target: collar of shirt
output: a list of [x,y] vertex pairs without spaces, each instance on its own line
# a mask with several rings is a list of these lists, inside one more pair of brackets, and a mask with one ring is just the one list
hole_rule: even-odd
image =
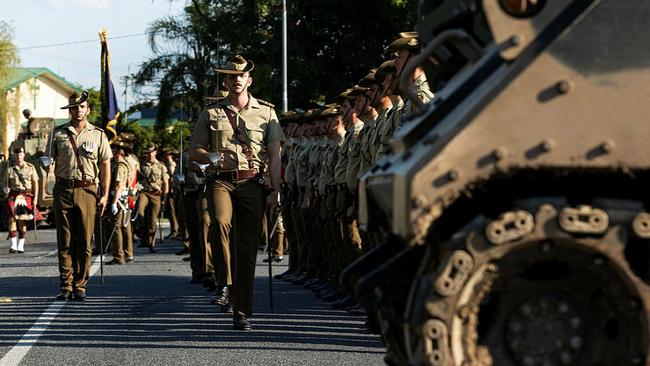
[[65,125],[65,127],[75,135],[78,135],[86,131],[91,131],[95,129],[95,125],[94,127],[90,122],[87,122],[85,128],[83,129],[78,133],[77,130],[72,123],[73,122],[68,122],[66,127]]
[[249,92],[248,95],[249,99],[248,102],[242,109],[237,112],[232,103],[228,98],[224,98],[220,104],[220,105],[225,107],[236,113],[241,113],[245,111],[247,111],[251,109],[260,109],[261,107],[257,99],[253,97]]

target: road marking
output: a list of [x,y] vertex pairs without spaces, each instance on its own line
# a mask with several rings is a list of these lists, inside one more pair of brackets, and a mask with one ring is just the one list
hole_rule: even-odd
[[[25,333],[14,347],[0,359],[0,365],[5,366],[18,366],[24,357],[34,345],[47,329],[52,320],[56,318],[59,313],[65,306],[68,302],[60,301],[56,301],[51,303],[48,307],[40,316],[29,330]],[[93,262],[90,271],[90,276],[94,275],[100,267],[98,256]]]
[[52,256],[58,253],[58,249],[56,249],[49,252],[44,255],[34,258],[37,259],[44,259],[44,258]]

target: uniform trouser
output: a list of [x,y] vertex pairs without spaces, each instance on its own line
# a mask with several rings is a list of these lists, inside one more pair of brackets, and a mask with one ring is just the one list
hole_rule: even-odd
[[[270,214],[271,215],[264,214],[264,219],[261,240],[265,240],[266,237],[270,237],[269,243],[273,256],[279,257],[284,255],[285,247],[285,229],[283,223],[283,216],[281,212],[278,213]],[[272,233],[271,230],[274,230]],[[277,226],[276,224],[277,219]]]
[[[123,262],[126,258],[133,257],[133,245],[128,212],[119,208],[118,213],[115,217],[110,213],[106,214],[108,217],[106,224],[103,228],[106,240],[105,245],[112,245],[112,251],[113,257],[121,262]],[[112,240],[109,244],[108,240]]]
[[207,195],[201,191],[198,195],[198,199],[196,205],[196,209],[198,217],[198,237],[201,250],[201,263],[203,275],[213,274],[215,272],[214,259],[214,253],[211,241],[212,233],[212,221],[208,205]]
[[169,221],[170,225],[170,234],[179,234],[179,221],[177,217],[176,203],[176,199],[175,194],[171,194],[166,202],[165,213]]
[[339,190],[337,193],[336,207],[337,205],[337,214],[340,225],[343,243],[343,247],[341,253],[341,266],[344,268],[357,258],[360,254],[362,249],[362,241],[360,236],[355,218],[351,218],[347,216],[347,212],[350,206],[350,202],[348,198],[348,193],[344,190]]
[[[179,234],[182,238],[184,249],[189,252],[190,245],[190,241],[188,229],[186,223],[184,205],[185,207],[185,200],[182,193],[182,189],[177,189],[174,194],[175,198],[176,212],[176,216],[178,220],[178,226]],[[197,222],[196,220],[191,222]]]
[[255,271],[257,251],[260,241],[265,201],[265,193],[262,185],[255,178],[232,183],[220,181],[213,182],[207,188],[208,206],[212,217],[217,248],[221,249],[219,254],[223,263],[227,262],[226,255],[230,254],[231,242],[230,233],[234,223],[235,224],[232,243],[232,268],[234,300],[234,311],[248,316],[252,314],[254,276]]
[[57,240],[60,280],[60,290],[85,292],[91,265],[92,239],[95,223],[97,202],[96,193],[96,186],[81,188],[66,188],[57,184],[54,188],[54,209],[57,231]]
[[288,269],[290,273],[296,271],[297,258],[294,258],[294,254],[297,256],[298,251],[295,247],[297,244],[298,239],[295,230],[295,223],[293,217],[293,207],[292,192],[288,187],[283,190],[282,201],[283,203],[282,208],[283,222],[285,229],[285,236],[288,250],[290,254],[289,261],[289,265]]
[[142,217],[144,221],[145,231],[145,244],[150,247],[155,247],[155,241],[157,225],[157,221],[161,208],[161,197],[148,192],[143,191],[139,193],[138,208],[137,208],[139,217]]
[[182,199],[183,215],[187,223],[196,223],[191,225],[186,225],[189,239],[190,268],[191,267],[193,276],[204,276],[203,255],[203,251],[199,235],[199,231],[201,230],[202,224],[199,218],[199,211],[198,207],[199,201],[199,191],[192,191],[190,192],[186,192]]

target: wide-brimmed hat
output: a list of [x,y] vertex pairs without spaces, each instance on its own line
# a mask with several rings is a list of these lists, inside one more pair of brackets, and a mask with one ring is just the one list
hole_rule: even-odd
[[221,73],[230,74],[242,74],[247,72],[251,72],[254,68],[254,64],[251,60],[247,60],[240,55],[236,55],[227,62],[223,68],[215,68],[214,70]]
[[362,87],[369,87],[373,85],[379,84],[379,83],[376,79],[376,73],[377,69],[373,69],[373,70],[358,82],[358,85]]
[[152,144],[149,144],[143,148],[142,153],[147,153],[155,151],[157,151],[157,145],[154,143],[150,143]]
[[118,140],[114,142],[110,145],[112,149],[113,148],[117,148],[122,149],[127,153],[131,152],[133,149],[133,144],[119,139]]
[[89,95],[87,91],[82,91],[80,96],[77,91],[74,91],[71,96],[70,96],[68,101],[68,105],[62,107],[59,109],[67,109],[81,104],[87,100],[89,96]]
[[417,32],[402,32],[398,35],[401,37],[391,43],[386,49],[387,51],[396,52],[401,51],[399,50],[418,51],[420,46]]
[[177,149],[170,147],[166,147],[162,149],[161,150],[162,157],[170,154],[173,155],[179,155],[179,151]]

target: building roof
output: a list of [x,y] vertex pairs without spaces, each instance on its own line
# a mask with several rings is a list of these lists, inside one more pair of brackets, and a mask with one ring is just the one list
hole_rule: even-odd
[[[133,122],[137,122],[139,126],[146,127],[155,127],[157,115],[157,109],[153,108],[143,108],[132,113],[128,114],[127,118],[129,123]],[[175,125],[179,123],[182,119],[182,112],[177,109],[172,115],[168,122],[168,125]]]
[[58,82],[71,89],[81,89],[81,85],[76,85],[68,81],[64,78],[56,74],[47,68],[45,67],[34,68],[20,67],[14,68],[14,71],[8,81],[4,86],[5,91],[11,89],[27,81],[37,77],[42,76]]

